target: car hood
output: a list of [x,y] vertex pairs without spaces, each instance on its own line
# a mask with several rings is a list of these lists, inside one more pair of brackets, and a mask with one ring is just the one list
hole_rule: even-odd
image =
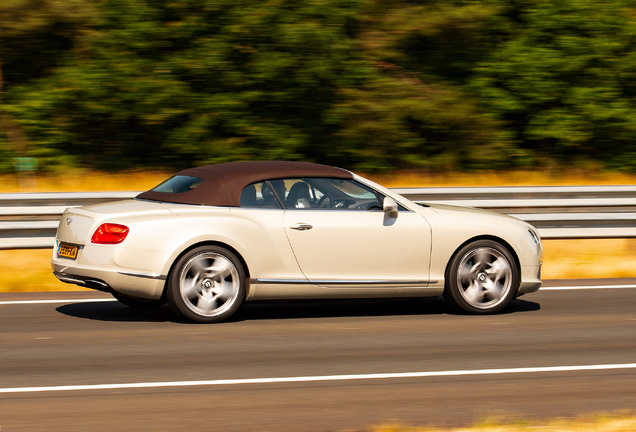
[[436,204],[426,203],[427,206],[435,210],[436,212],[441,213],[449,212],[450,213],[473,213],[485,215],[490,215],[496,217],[501,217],[511,219],[522,223],[528,225],[527,223],[519,219],[509,215],[492,211],[470,207],[465,207],[442,204]]

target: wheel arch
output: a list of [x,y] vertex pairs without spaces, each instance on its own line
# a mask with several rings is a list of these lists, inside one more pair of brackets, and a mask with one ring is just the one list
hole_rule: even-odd
[[166,282],[163,287],[162,298],[165,298],[167,294],[168,284],[177,262],[186,254],[192,250],[202,246],[214,246],[221,247],[228,250],[234,254],[240,262],[245,273],[245,298],[241,300],[243,301],[249,296],[250,284],[250,272],[247,263],[241,254],[233,247],[225,243],[219,241],[205,240],[193,244],[189,246],[182,251],[175,257],[170,266],[170,268],[166,276]]

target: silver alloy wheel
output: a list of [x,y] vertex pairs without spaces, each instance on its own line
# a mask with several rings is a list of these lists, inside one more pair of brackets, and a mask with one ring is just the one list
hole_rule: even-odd
[[184,304],[192,311],[201,317],[213,317],[224,313],[236,302],[240,291],[240,278],[237,268],[228,258],[221,254],[212,252],[206,252],[194,256],[184,265],[179,278],[179,290]]
[[490,309],[502,302],[510,291],[512,284],[513,274],[510,262],[500,251],[491,247],[479,247],[469,251],[464,255],[459,264],[457,272],[457,284],[461,295],[466,302],[477,309]]

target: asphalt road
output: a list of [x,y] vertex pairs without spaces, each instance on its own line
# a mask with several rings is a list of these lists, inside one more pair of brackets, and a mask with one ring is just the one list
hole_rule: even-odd
[[[137,311],[114,302],[96,301],[109,296],[97,292],[0,294],[0,431],[266,431],[321,431],[362,430],[381,423],[457,426],[492,417],[499,419],[538,419],[636,408],[636,279],[546,282],[545,286],[631,285],[635,287],[562,290],[544,290],[518,299],[502,314],[491,316],[468,316],[451,313],[441,299],[411,300],[271,303],[246,305],[230,322],[208,325],[180,322],[166,306],[154,311]],[[550,370],[545,367],[607,365],[613,368],[601,370]],[[36,303],[10,303],[15,301],[64,300],[84,299],[84,302]],[[118,384],[139,384],[139,388],[125,388]],[[283,377],[294,377],[294,382],[279,382]],[[162,387],[149,387],[144,383],[161,383]],[[70,385],[85,386],[78,389],[59,388]],[[399,375],[408,372],[420,372],[419,376]],[[339,374],[339,379],[319,378]],[[445,370],[447,375],[428,374]],[[315,377],[303,382],[297,377]],[[269,378],[258,383],[249,379]],[[493,373],[504,368],[508,373]],[[223,383],[213,380],[238,380]]]

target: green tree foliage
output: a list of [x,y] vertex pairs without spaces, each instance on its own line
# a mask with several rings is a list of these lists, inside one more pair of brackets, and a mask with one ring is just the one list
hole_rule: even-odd
[[139,167],[178,167],[245,159],[300,159],[329,163],[365,171],[415,167],[438,169],[501,168],[541,163],[547,159],[565,163],[594,158],[616,168],[636,169],[635,62],[634,46],[636,6],[631,1],[549,0],[418,1],[406,0],[117,0],[4,0],[0,6],[0,70],[5,82],[0,109],[0,162],[17,153],[37,156],[43,168],[70,163],[108,169]]
[[29,84],[46,75],[63,62],[82,31],[81,26],[91,14],[90,5],[82,0],[3,0],[0,4],[0,170],[8,170],[12,165],[11,160],[12,156],[30,153],[27,137],[24,132],[20,118],[10,115],[17,108],[10,103],[6,109],[2,109],[4,100],[3,95],[5,88]]
[[117,167],[167,165],[186,166],[192,163],[208,163],[246,159],[297,159],[315,151],[318,155],[330,152],[329,132],[322,128],[322,113],[333,104],[335,89],[342,85],[355,86],[365,73],[355,50],[356,41],[348,34],[349,20],[355,20],[356,1],[271,2],[186,0],[179,2],[124,0],[108,0],[101,3],[100,16],[92,23],[93,39],[88,56],[69,63],[41,82],[14,90],[15,115],[25,120],[32,142],[42,149],[54,149],[80,156],[81,160],[94,166]]
[[480,168],[500,168],[508,165],[509,155],[515,152],[500,123],[487,115],[480,107],[479,100],[465,88],[466,79],[470,76],[477,62],[492,45],[500,20],[496,13],[501,9],[488,3],[460,2],[453,3],[443,2],[379,2],[369,3],[360,32],[363,54],[374,71],[370,78],[357,87],[340,89],[342,96],[332,111],[333,120],[339,124],[335,136],[341,155],[346,155],[349,165],[364,171],[402,167],[427,167],[439,169]]
[[583,159],[597,159],[617,168],[636,168],[636,42],[636,3],[631,1],[537,0],[518,4],[514,10],[515,22],[506,38],[491,51],[485,61],[479,64],[470,80],[471,86],[480,97],[489,113],[506,122],[506,126],[525,155],[531,154],[535,157],[549,157],[567,163]]

